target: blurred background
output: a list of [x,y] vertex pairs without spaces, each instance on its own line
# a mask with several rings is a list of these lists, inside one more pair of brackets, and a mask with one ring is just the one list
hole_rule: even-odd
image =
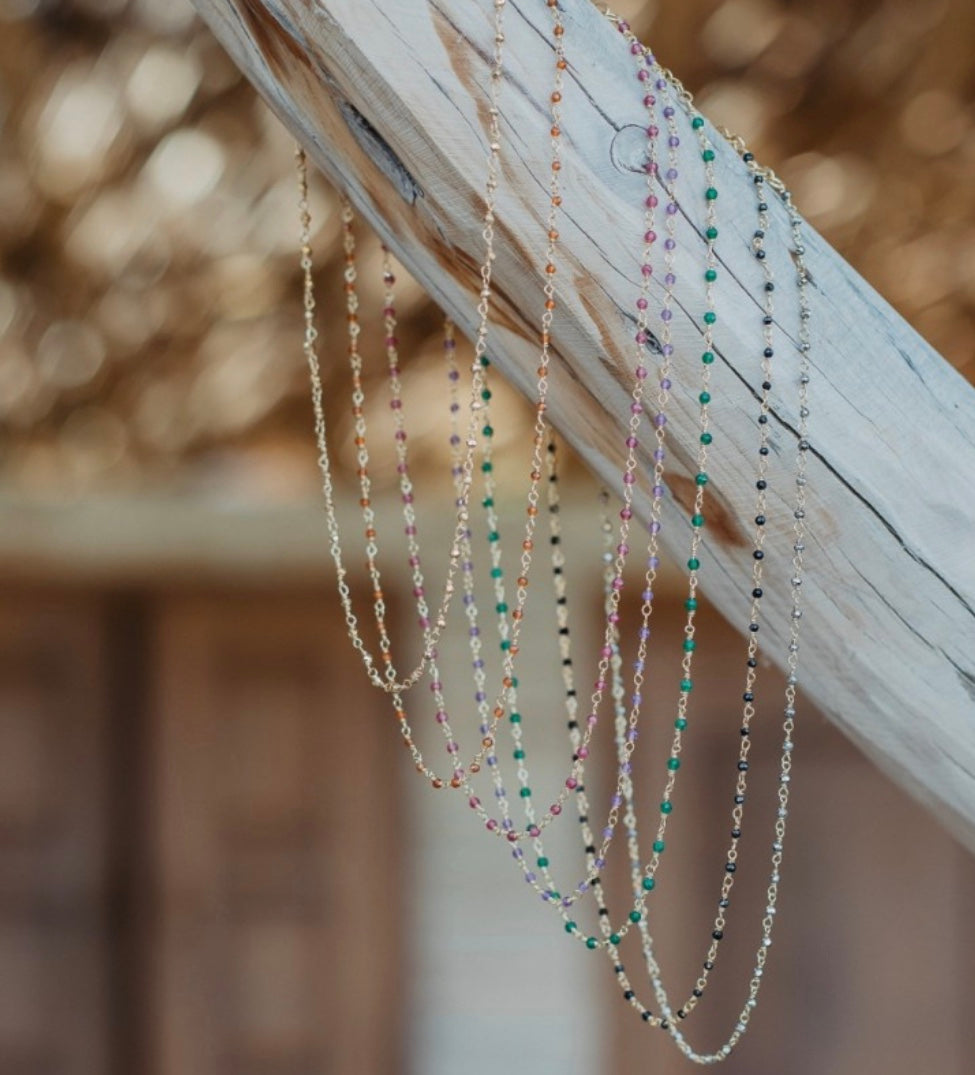
[[[350,650],[330,579],[301,342],[292,142],[183,0],[0,0],[0,720],[0,1070],[6,1075],[294,1075],[469,1072],[682,1072],[690,1068],[622,1002],[605,961],[566,940],[559,921],[527,889],[496,841],[477,841],[475,818],[414,780],[385,702],[370,690]],[[717,122],[736,130],[788,182],[808,219],[969,380],[975,379],[975,5],[969,0],[623,0],[617,5]],[[725,1069],[731,1075],[971,1072],[975,881],[972,859],[816,715],[804,709],[780,926],[756,1024]],[[662,960],[681,995],[691,986],[711,928],[737,731],[724,700],[742,657],[738,635],[712,618],[695,698],[703,728],[673,851],[674,891],[661,891]],[[431,408],[443,377],[438,313],[404,275],[396,288],[414,466],[423,480],[432,545],[447,549],[445,412]],[[345,355],[335,195],[317,184],[313,199],[318,292],[340,314],[321,320],[327,401],[345,499],[355,501],[348,392],[335,358]],[[739,1008],[763,899],[761,846],[736,889],[737,921],[710,996],[689,1027],[702,1047],[717,1043]],[[576,495],[567,507],[580,554],[599,555],[599,528],[585,475],[569,460]],[[574,636],[584,648],[599,614],[599,578],[583,571],[573,583]],[[569,749],[542,735],[531,744],[540,785],[556,786]],[[375,309],[381,298],[378,246],[362,235],[362,302]],[[525,409],[499,385],[500,444],[528,431]],[[542,681],[522,702],[562,728],[558,692]],[[773,728],[752,755],[755,787],[775,778]],[[374,471],[381,526],[391,529],[395,471]],[[411,585],[406,572],[386,577],[392,615],[406,621]],[[678,627],[676,585],[655,614]],[[569,831],[552,853],[579,870]],[[465,662],[461,640],[445,661]]]

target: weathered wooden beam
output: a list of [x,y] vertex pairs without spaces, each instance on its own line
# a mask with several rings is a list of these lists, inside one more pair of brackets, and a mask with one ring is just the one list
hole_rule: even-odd
[[[891,775],[932,807],[941,821],[975,847],[975,391],[809,228],[807,241],[814,334],[807,566],[802,652],[803,683],[808,694]],[[377,0],[193,0],[226,48],[327,175],[343,189],[435,298],[469,332],[474,326],[481,238],[492,5],[485,0],[433,0],[390,4]],[[605,481],[617,481],[633,366],[633,317],[641,227],[641,124],[646,124],[626,43],[588,0],[563,0],[569,69],[565,97],[564,199],[550,418]],[[754,476],[761,272],[749,249],[756,214],[752,182],[733,149],[714,134],[721,194],[716,393],[704,586],[733,622],[744,624],[750,569],[747,516]],[[499,237],[491,352],[503,373],[530,395],[534,391],[541,290],[552,60],[547,6],[540,0],[507,0],[506,67],[502,93],[503,181],[498,197]],[[703,206],[700,166],[689,152],[678,224],[678,283],[673,331],[679,374],[671,421],[675,446],[696,442]],[[796,446],[795,344],[780,349],[793,376],[778,376],[772,402],[772,448],[788,467]],[[769,548],[790,548],[789,484],[783,476],[774,489]],[[772,264],[778,281],[792,280],[785,211],[773,202]],[[788,600],[780,596],[766,606],[766,652],[786,654]],[[670,492],[686,505],[692,484],[693,452],[673,450]],[[686,556],[687,513],[671,506],[663,528],[672,552]],[[781,340],[796,340],[797,308],[784,285],[776,308]],[[769,567],[786,571],[784,555]]]

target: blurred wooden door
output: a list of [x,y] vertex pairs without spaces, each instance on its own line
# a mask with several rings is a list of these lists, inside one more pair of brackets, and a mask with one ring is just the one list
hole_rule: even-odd
[[112,953],[107,921],[108,879],[105,750],[108,692],[103,609],[89,594],[7,593],[0,605],[0,1070],[6,1075],[103,1075],[109,1056],[109,969]]
[[396,733],[358,664],[349,658],[347,640],[318,597],[215,595],[164,599],[156,616],[152,756],[160,909],[154,973],[157,1075],[313,1075],[399,1072],[402,893],[399,864],[402,818],[396,799]]
[[0,605],[0,1071],[5,1075],[344,1075],[400,1072],[404,898],[400,857],[405,821],[396,796],[400,749],[388,706],[370,690],[321,594],[269,590],[176,595],[26,592]]

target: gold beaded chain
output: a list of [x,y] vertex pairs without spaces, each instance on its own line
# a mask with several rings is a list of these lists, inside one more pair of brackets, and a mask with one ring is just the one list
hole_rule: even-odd
[[[544,0],[554,19],[556,78],[551,95],[551,162],[538,378],[524,531],[510,625],[501,617],[503,685],[487,722],[482,722],[480,747],[465,766],[458,765],[447,780],[430,769],[414,739],[403,705],[403,696],[429,672],[435,678],[431,689],[440,688],[436,662],[438,644],[445,629],[460,562],[470,557],[470,498],[479,447],[482,460],[491,463],[486,351],[495,256],[495,200],[499,181],[500,160],[499,92],[503,68],[503,14],[506,0],[494,0],[494,49],[490,74],[489,143],[482,235],[486,254],[480,268],[480,285],[472,371],[469,425],[461,450],[454,455],[456,524],[440,606],[423,631],[424,648],[419,663],[405,675],[398,673],[394,664],[378,563],[377,528],[371,497],[358,316],[351,204],[342,202],[344,272],[352,385],[355,453],[366,542],[366,569],[371,586],[379,646],[378,658],[365,646],[351,600],[335,509],[334,483],[328,458],[321,374],[317,356],[307,163],[303,149],[296,149],[301,224],[301,267],[303,272],[304,350],[310,378],[330,550],[337,571],[337,583],[350,640],[362,659],[371,682],[391,696],[405,742],[419,771],[435,788],[464,788],[473,797],[469,775],[479,773],[485,757],[492,754],[498,722],[517,705],[515,662],[527,602],[543,476],[553,477],[552,435],[547,421],[551,333],[557,301],[555,292],[557,219],[561,204],[562,77],[567,67],[563,50],[564,29],[557,0]],[[527,799],[525,831],[516,830],[508,817],[506,801],[501,799],[505,825],[492,824],[478,802],[478,813],[488,820],[487,828],[515,844],[530,837],[541,855],[540,831],[560,814],[569,793],[578,789],[595,721],[594,715],[608,690],[617,715],[618,782],[607,830],[614,829],[623,810],[623,823],[632,831],[630,843],[636,907],[628,921],[639,926],[643,952],[662,1017],[655,1017],[638,1000],[620,966],[617,972],[625,997],[647,1022],[667,1030],[687,1059],[706,1065],[726,1058],[745,1031],[754,1009],[770,944],[782,861],[791,776],[792,733],[794,730],[799,623],[802,611],[799,599],[804,555],[809,353],[811,346],[802,223],[785,186],[772,170],[758,166],[742,139],[722,129],[720,133],[742,157],[757,186],[766,186],[778,193],[787,209],[793,241],[799,308],[800,396],[792,568],[792,614],[778,808],[762,938],[749,984],[749,996],[725,1045],[712,1053],[698,1053],[688,1043],[677,1023],[694,1010],[709,980],[733,883],[738,837],[734,836],[728,854],[729,870],[722,883],[720,908],[703,972],[689,998],[675,1013],[662,982],[644,912],[646,894],[653,886],[669,810],[662,812],[651,862],[643,868],[635,851],[635,815],[632,809],[632,781],[629,769],[636,729],[640,680],[634,680],[634,703],[627,717],[619,663],[619,602],[630,520],[632,518],[633,477],[636,465],[636,433],[643,417],[643,388],[641,379],[634,386],[624,469],[624,511],[615,555],[608,553],[606,615],[608,617],[591,714],[584,733],[572,736],[574,763],[571,777],[543,818],[537,820]],[[763,262],[766,281],[763,388],[760,398],[762,443],[766,444],[772,327],[771,271]],[[689,686],[679,696],[677,733],[671,748],[671,759],[663,801],[669,805],[681,751],[681,729],[685,725]],[[668,82],[666,91],[688,115],[696,117],[693,98],[673,74],[653,61],[655,76]],[[682,672],[689,683],[693,656],[696,567],[691,567],[689,609]],[[757,664],[757,638],[749,637],[743,729],[747,729],[754,714],[751,698]],[[603,941],[589,938],[588,948],[603,948],[618,965],[617,946],[629,927],[626,922],[614,932],[607,919],[600,919]],[[740,834],[749,741],[743,730],[733,829]],[[753,595],[761,593],[764,492],[758,498]],[[709,191],[707,300],[709,310],[713,307],[714,205],[710,186]],[[701,460],[707,458],[707,369],[702,394]],[[423,592],[416,537],[409,537],[415,591]],[[604,4],[595,4],[632,44],[635,40],[627,25]],[[695,520],[701,516],[706,479],[702,461],[694,504]],[[590,863],[587,877],[579,886],[579,894],[589,890],[601,870]],[[689,566],[696,563],[701,523],[695,522]],[[713,313],[704,317],[704,345],[711,351]],[[640,635],[639,663],[643,664],[649,632]],[[495,588],[499,607],[507,611],[504,590],[499,582]],[[485,497],[491,504],[488,524],[497,529],[493,495]],[[768,227],[767,210],[760,209],[761,234],[763,240]],[[646,629],[652,598],[644,597],[643,625]],[[656,485],[663,483],[663,464],[659,460],[654,472]],[[603,862],[611,837],[606,837],[595,861]],[[525,768],[519,761],[519,779],[525,792],[528,778]],[[752,627],[758,623],[757,598],[749,612]],[[680,144],[671,118],[668,120],[672,146]],[[492,547],[492,565],[499,569],[500,546]],[[398,377],[395,355],[389,354],[391,377]],[[759,489],[764,490],[765,454],[760,465]],[[440,689],[434,690],[437,706],[446,713]],[[669,386],[661,385],[660,418]],[[445,719],[442,723],[445,736],[452,742],[452,733]],[[693,123],[703,147],[706,143],[697,120]],[[663,422],[657,426],[657,439],[662,450]],[[656,531],[652,531],[651,550],[655,561]],[[647,580],[648,593],[655,573],[652,567]],[[383,269],[391,277],[387,251]],[[500,772],[494,771],[495,783],[500,788]],[[519,748],[521,741],[517,730],[513,739]],[[488,476],[487,488],[493,490],[493,478]],[[387,340],[391,332],[387,313]],[[405,446],[400,466],[405,466]]]

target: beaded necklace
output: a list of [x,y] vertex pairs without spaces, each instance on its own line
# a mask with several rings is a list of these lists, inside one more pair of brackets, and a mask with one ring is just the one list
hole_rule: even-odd
[[[330,544],[348,631],[373,683],[390,695],[415,766],[437,788],[462,788],[489,832],[507,838],[528,882],[563,915],[566,932],[610,954],[626,1000],[651,1024],[668,1030],[683,1054],[702,1064],[725,1058],[745,1031],[757,996],[771,935],[785,832],[791,764],[802,574],[809,333],[801,222],[785,189],[738,146],[760,192],[754,250],[764,274],[762,389],[759,398],[760,441],[745,690],[732,832],[711,943],[692,995],[675,1013],[663,987],[645,911],[647,896],[654,890],[683,751],[693,670],[707,470],[711,368],[715,361],[714,285],[717,279],[714,151],[688,93],[632,36],[626,23],[604,10],[629,42],[647,109],[648,162],[636,340],[638,346],[622,476],[623,501],[614,549],[612,524],[605,518],[605,627],[588,714],[582,730],[569,645],[563,555],[560,546],[557,447],[546,420],[552,322],[557,303],[554,283],[561,168],[561,117],[564,29],[557,0],[544,0],[552,13],[556,71],[552,96],[552,149],[537,393],[525,521],[512,611],[504,582],[494,481],[487,344],[500,142],[498,99],[502,73],[504,0],[494,0],[494,47],[491,71],[489,149],[483,234],[485,242],[467,434],[461,435],[452,325],[446,324],[444,343],[451,392],[451,449],[457,519],[442,599],[433,617],[426,598],[403,419],[392,266],[384,250],[384,326],[397,465],[410,572],[425,649],[418,665],[404,676],[393,665],[380,573],[366,434],[351,207],[343,205],[346,295],[355,438],[368,574],[379,643],[379,660],[365,648],[354,614],[337,529],[317,361],[305,160],[298,150],[304,284],[305,352],[309,367]],[[757,665],[765,534],[774,283],[763,253],[770,220],[762,189],[767,180],[784,199],[792,233],[800,311],[800,413],[796,474],[791,621],[779,801],[763,935],[746,1004],[727,1043],[714,1054],[696,1053],[676,1025],[698,1005],[715,962],[734,883],[744,807]],[[656,834],[648,864],[642,865],[633,806],[632,756],[637,737],[657,569],[673,344],[670,340],[675,266],[679,134],[674,101],[688,117],[699,143],[705,174],[705,308],[699,324],[703,342],[697,463],[692,511],[680,687]],[[556,800],[539,819],[535,813],[521,730],[515,662],[525,612],[543,475],[546,481],[557,624],[573,765]],[[656,440],[645,571],[634,674],[627,705],[620,652],[620,608],[630,537],[640,429],[645,416],[646,348],[657,339],[661,357],[652,427]],[[458,763],[459,750],[447,714],[436,654],[459,573],[468,624],[481,745],[466,766]],[[490,706],[477,617],[469,501],[479,448],[503,684],[494,707]],[[593,838],[583,774],[606,693],[613,702],[618,777],[599,847]],[[564,897],[553,886],[541,835],[574,792],[587,859],[587,875]],[[428,674],[440,727],[454,768],[451,778],[440,777],[425,762],[406,718],[402,696]],[[601,893],[600,876],[621,815],[627,836],[634,904],[624,923],[614,928]],[[638,1001],[618,957],[618,947],[631,925],[637,926],[661,1018]],[[664,296],[658,337],[651,332],[648,319],[657,181],[665,190]],[[526,824],[520,831],[512,821],[496,752],[497,726],[507,713]],[[602,939],[584,935],[567,915],[577,898],[595,892]],[[491,769],[501,820],[488,814],[469,781],[485,761]],[[667,132],[667,167],[661,179],[656,109],[660,99]],[[527,864],[520,842],[531,839],[543,883]]]

